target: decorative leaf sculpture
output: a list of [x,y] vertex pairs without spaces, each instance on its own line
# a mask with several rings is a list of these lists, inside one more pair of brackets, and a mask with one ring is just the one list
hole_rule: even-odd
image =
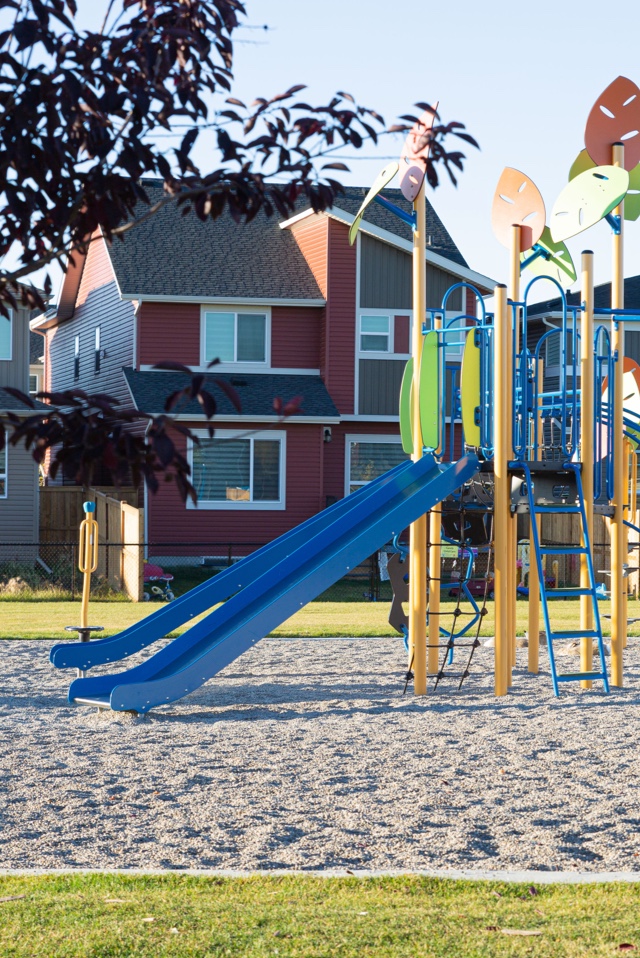
[[624,197],[629,185],[629,174],[625,169],[609,166],[599,166],[581,173],[568,183],[557,199],[552,211],[550,224],[551,234],[554,242],[559,242],[577,234],[596,224],[616,207]]
[[349,242],[352,246],[355,241],[365,210],[380,192],[386,186],[392,181],[398,171],[399,165],[396,161],[390,163],[379,173],[359,209],[355,219],[350,228],[349,235]]
[[[629,173],[629,187],[627,193],[624,198],[624,219],[628,221],[636,221],[640,216],[640,162]],[[578,155],[569,172],[569,180],[571,180],[581,173],[594,168],[596,165],[589,155],[588,151],[584,149]]]
[[549,276],[559,281],[563,286],[572,285],[577,279],[575,267],[570,253],[564,242],[554,242],[549,228],[545,226],[543,233],[535,246],[542,248],[544,254],[531,260],[531,252],[521,253],[521,264],[529,259],[526,268],[530,273],[539,276]]
[[494,195],[492,210],[492,224],[495,236],[501,244],[509,248],[511,244],[512,226],[518,224],[521,228],[521,252],[530,249],[538,240],[542,234],[545,226],[545,207],[543,199],[538,189],[530,178],[518,170],[508,167],[503,170]]
[[602,166],[612,163],[612,145],[621,141],[625,147],[624,164],[626,171],[631,171],[640,161],[640,89],[634,82],[620,75],[602,93],[590,111],[585,130],[585,145],[590,156],[597,165]]
[[403,195],[408,202],[413,202],[419,193],[425,176],[427,161],[431,146],[431,133],[438,106],[437,102],[432,112],[425,110],[421,115],[409,133],[405,141],[400,160],[400,169],[401,177],[400,188]]

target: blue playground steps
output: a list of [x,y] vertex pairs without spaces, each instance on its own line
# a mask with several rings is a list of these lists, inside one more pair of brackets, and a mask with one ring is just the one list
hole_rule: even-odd
[[[140,665],[121,673],[76,679],[69,689],[69,701],[117,710],[144,713],[155,706],[172,702],[195,690],[407,526],[474,476],[481,466],[476,456],[471,454],[450,465],[439,465],[432,455],[397,467],[358,493],[353,494],[290,533],[229,569],[227,578],[217,587],[223,591],[216,599],[216,577],[117,637],[89,644],[106,650],[107,644],[122,657],[148,645],[171,628],[186,621],[238,588],[242,590]],[[66,657],[61,650],[87,653],[88,647],[57,645],[52,651],[52,662],[59,667],[81,667],[90,658],[96,664],[92,653]],[[253,582],[242,570],[252,570]]]
[[[562,468],[575,476],[576,492],[575,501],[561,504],[541,504],[536,501],[534,483],[528,463],[520,461],[511,465],[524,473],[532,522],[533,542],[540,586],[540,594],[547,637],[547,644],[554,694],[559,696],[559,683],[587,680],[602,680],[605,693],[610,693],[606,667],[604,645],[598,603],[591,547],[589,537],[580,470],[580,463],[566,462]],[[567,555],[586,556],[589,584],[587,588],[546,589],[542,560],[545,555]],[[558,640],[579,639],[584,637],[596,641],[601,669],[586,672],[557,673],[553,643]],[[589,596],[591,601],[594,628],[590,630],[553,630],[550,623],[549,598]],[[558,546],[541,544],[535,517],[545,513],[575,514],[580,516],[580,537],[584,545]]]

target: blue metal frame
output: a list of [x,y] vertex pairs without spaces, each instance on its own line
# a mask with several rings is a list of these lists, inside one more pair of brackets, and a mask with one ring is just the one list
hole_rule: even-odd
[[[588,680],[602,680],[605,693],[609,693],[604,646],[593,565],[579,464],[565,461],[563,468],[572,471],[575,475],[578,493],[576,506],[542,506],[536,504],[534,483],[528,464],[522,461],[512,464],[524,472],[530,511],[532,519],[544,513],[579,514],[581,521],[581,536],[585,546],[543,546],[540,542],[536,521],[532,521],[533,542],[540,586],[540,595],[547,637],[547,644],[554,694],[559,696],[559,683],[564,682]],[[553,598],[589,596],[592,603],[594,622],[594,630],[553,630],[550,619],[549,606],[550,593],[546,586],[542,561],[543,555],[572,555],[585,556],[588,562],[589,588],[553,589]],[[600,671],[580,672],[557,674],[553,642],[560,639],[575,639],[583,637],[597,641],[600,664]]]

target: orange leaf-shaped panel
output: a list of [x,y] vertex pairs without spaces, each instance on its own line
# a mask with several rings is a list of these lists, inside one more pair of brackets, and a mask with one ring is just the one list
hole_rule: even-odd
[[640,88],[626,77],[619,76],[602,93],[590,111],[585,130],[585,145],[589,154],[597,166],[609,165],[612,161],[612,145],[621,141],[625,145],[624,166],[627,171],[632,170],[640,161]]
[[[426,163],[431,145],[431,135],[435,114],[428,111],[424,111],[412,128],[405,141],[400,160],[400,190],[407,201],[413,202],[417,196],[422,185],[426,171]],[[437,102],[433,110],[437,110]]]
[[501,244],[509,248],[511,244],[512,226],[518,224],[521,228],[521,252],[531,248],[541,236],[545,226],[545,206],[542,196],[532,180],[518,170],[506,167],[503,171],[497,186],[492,207],[492,225],[495,236]]

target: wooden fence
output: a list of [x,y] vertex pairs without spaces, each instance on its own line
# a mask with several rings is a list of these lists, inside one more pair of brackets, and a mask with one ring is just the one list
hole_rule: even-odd
[[96,503],[95,517],[98,524],[99,543],[97,576],[101,577],[116,591],[121,591],[134,601],[143,601],[144,510],[137,508],[137,489],[117,489],[118,499],[111,494],[115,490],[86,489],[75,487],[49,487],[41,488],[40,529],[40,542],[74,542],[78,539],[80,523],[84,517],[83,503],[90,500]]
[[121,500],[137,508],[138,502],[138,491],[132,487],[113,488],[99,487],[88,489],[76,486],[44,486],[39,489],[40,501],[39,542],[66,542],[75,541],[78,536],[80,523],[84,518],[83,501],[95,501],[95,493],[99,492]]

